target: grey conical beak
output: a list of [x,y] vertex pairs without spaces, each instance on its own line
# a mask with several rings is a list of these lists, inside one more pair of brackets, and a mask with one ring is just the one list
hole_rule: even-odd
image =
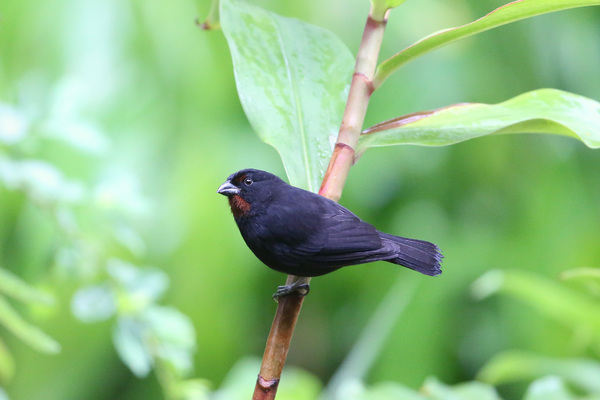
[[231,196],[237,194],[239,194],[240,190],[239,188],[233,185],[230,181],[227,181],[221,185],[218,190],[217,193],[221,194],[225,196]]

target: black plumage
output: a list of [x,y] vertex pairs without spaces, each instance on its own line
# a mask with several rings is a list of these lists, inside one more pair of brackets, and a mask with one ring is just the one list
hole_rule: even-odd
[[434,243],[400,237],[381,232],[359,218],[343,206],[322,196],[290,185],[273,174],[255,169],[244,169],[231,175],[217,192],[229,198],[230,207],[243,238],[250,249],[264,264],[275,270],[298,276],[312,277],[326,274],[342,267],[382,260],[404,266],[430,276],[441,274],[440,264],[443,257],[438,247]]

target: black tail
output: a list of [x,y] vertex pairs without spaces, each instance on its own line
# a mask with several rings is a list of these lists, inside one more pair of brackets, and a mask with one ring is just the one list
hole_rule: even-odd
[[404,266],[429,276],[435,276],[442,273],[441,264],[443,256],[439,248],[434,244],[429,242],[395,236],[380,232],[380,236],[384,241],[388,241],[395,251],[395,257],[385,260],[389,262]]

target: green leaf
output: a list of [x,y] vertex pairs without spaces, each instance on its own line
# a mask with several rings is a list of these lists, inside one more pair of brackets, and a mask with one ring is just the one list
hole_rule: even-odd
[[[245,358],[236,362],[224,379],[220,388],[211,394],[211,400],[240,400],[248,398],[248,393],[251,393],[255,385],[256,379],[256,374],[259,369],[261,364],[260,359],[252,358]],[[292,366],[284,368],[277,393],[277,399],[295,399],[299,400],[312,399],[317,399],[321,388],[321,383],[318,378],[308,372]]]
[[277,394],[280,399],[292,399],[296,400],[313,399],[317,399],[322,387],[321,380],[309,372],[301,369],[292,367],[285,370],[282,374],[282,379]]
[[422,39],[391,57],[379,65],[375,75],[373,84],[376,89],[395,71],[404,64],[431,51],[463,38],[506,24],[539,15],[578,7],[600,5],[600,0],[516,0],[498,8],[473,22],[457,27],[436,32]]
[[60,344],[46,334],[39,328],[30,324],[23,319],[19,315],[9,304],[3,297],[0,297],[0,324],[10,331],[21,340],[31,347],[41,352],[54,354],[60,351]]
[[106,283],[99,285],[91,286],[78,290],[72,298],[71,307],[72,312],[76,318],[85,323],[89,323],[105,321],[114,315],[117,309],[115,298],[116,294],[110,285]]
[[487,363],[478,375],[478,379],[494,385],[510,383],[517,381],[534,379],[549,375],[558,376],[587,393],[600,393],[600,364],[597,360],[585,359],[556,359],[519,351],[509,351],[495,357]]
[[435,378],[428,378],[425,383],[421,391],[427,395],[427,397],[433,400],[501,400],[495,389],[492,386],[479,382],[474,381],[454,386],[445,385]]
[[177,384],[177,388],[180,395],[177,399],[184,400],[212,400],[211,391],[211,382],[206,380],[198,379],[188,379]]
[[239,96],[246,114],[253,128],[262,140],[276,148],[282,159],[291,184],[313,191],[318,190],[333,149],[346,101],[354,64],[354,58],[342,41],[330,32],[294,19],[286,18],[239,0],[222,0],[221,5],[221,25],[230,48]]
[[36,202],[44,204],[49,203],[76,203],[82,200],[84,193],[84,188],[81,182],[66,179],[62,173],[53,165],[47,162],[33,159],[29,160],[14,160],[4,157],[0,157],[0,181],[4,183],[7,188],[11,190],[21,190],[26,192],[27,196]]
[[126,317],[120,317],[113,331],[113,342],[118,355],[121,359],[137,377],[146,377],[152,368],[153,364],[152,356],[149,351],[146,344],[145,325],[132,318]]
[[29,121],[22,111],[8,104],[0,103],[0,142],[8,145],[12,145],[23,140],[27,134],[29,126]]
[[[232,400],[245,399],[254,387],[256,380],[256,372],[261,368],[261,359],[248,357],[238,360],[228,372],[223,381],[219,389],[212,393],[211,398],[213,400]],[[281,380],[282,385],[285,381]]]
[[564,271],[561,275],[562,280],[574,281],[581,284],[586,288],[589,293],[597,297],[600,297],[600,268],[583,267],[579,267]]
[[46,305],[51,305],[54,303],[54,299],[49,295],[31,286],[19,278],[15,275],[0,267],[0,293],[13,298],[19,301],[27,303],[38,303]]
[[191,372],[193,368],[193,355],[196,345],[196,336],[194,328],[190,318],[174,308],[166,307],[154,306],[149,308],[140,316],[153,340],[153,354],[168,362],[182,376]]
[[[475,381],[471,381],[454,386],[454,392],[458,399],[473,400],[501,400],[496,390],[493,386],[480,382]],[[439,400],[447,400],[445,397]]]
[[592,280],[600,282],[600,268],[581,267],[579,268],[575,268],[565,271],[561,274],[561,278],[566,280],[569,279],[583,279]]
[[113,226],[114,234],[114,238],[122,245],[129,250],[133,254],[139,257],[143,256],[146,250],[146,244],[144,240],[136,230],[130,225],[126,223],[120,222],[115,222]]
[[395,382],[382,382],[384,383],[379,383],[365,391],[359,399],[372,400],[427,400],[427,397],[420,393],[412,389]]
[[108,260],[107,265],[107,271],[111,277],[115,280],[119,287],[124,291],[122,301],[127,303],[119,305],[124,306],[130,311],[134,312],[143,309],[160,298],[169,286],[169,279],[166,273],[159,269],[150,267],[140,268],[117,258]]
[[530,385],[524,397],[524,400],[574,400],[577,398],[569,392],[560,378],[549,376],[550,377],[545,377],[535,381]]
[[502,271],[494,270],[488,272],[474,282],[473,289],[482,296],[497,293],[509,295],[518,299],[537,309],[541,313],[573,329],[583,328],[590,329],[596,340],[600,340],[600,304],[591,297],[580,293],[551,280],[526,272],[514,270]]
[[433,111],[409,115],[381,123],[365,130],[359,141],[358,150],[360,154],[368,147],[408,144],[431,146],[443,146],[491,134],[526,133],[542,133],[562,135],[579,139],[591,148],[600,148],[600,103],[585,97],[553,89],[541,89],[520,95],[505,102],[494,105],[474,103],[453,105]]

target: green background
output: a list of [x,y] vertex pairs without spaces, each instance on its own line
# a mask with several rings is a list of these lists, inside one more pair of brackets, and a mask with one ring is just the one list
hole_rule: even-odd
[[[168,274],[171,284],[163,301],[191,317],[198,336],[194,375],[219,387],[227,372],[243,357],[260,357],[276,306],[270,296],[285,277],[264,267],[244,245],[224,200],[215,191],[230,173],[249,166],[285,176],[277,153],[253,134],[237,98],[230,57],[221,31],[203,32],[194,22],[208,14],[209,2],[172,1],[0,0],[0,102],[25,109],[34,121],[54,116],[62,133],[74,122],[85,122],[108,142],[103,153],[99,142],[85,142],[93,151],[79,151],[59,140],[35,139],[20,157],[47,160],[67,176],[93,186],[106,177],[134,177],[149,210],[137,223],[148,249],[136,258],[140,264],[158,266]],[[498,297],[476,302],[470,294],[470,283],[490,269],[523,269],[556,279],[562,270],[583,266],[598,267],[600,258],[600,156],[576,140],[538,135],[483,138],[443,148],[407,146],[369,149],[351,171],[341,203],[385,232],[434,241],[446,255],[442,277],[430,278],[384,263],[349,268],[314,280],[299,321],[287,362],[327,381],[350,350],[376,308],[397,280],[419,281],[417,292],[397,323],[366,379],[370,383],[393,380],[417,389],[431,374],[449,384],[471,379],[492,356],[506,349],[524,349],[550,356],[593,356],[568,330],[513,299]],[[407,64],[372,96],[365,127],[404,114],[462,102],[496,103],[533,89],[552,87],[600,100],[600,9],[588,8],[548,15],[506,26],[457,43]],[[19,310],[63,345],[60,355],[39,354],[0,328],[0,333],[16,359],[16,377],[2,384],[12,399],[161,399],[156,378],[136,379],[118,359],[111,341],[112,321],[86,325],[76,320],[70,312],[70,297],[85,279],[58,273],[51,265],[58,234],[46,215],[23,196],[0,185],[0,266],[58,296],[57,307]],[[380,55],[387,57],[433,31],[470,22],[503,3],[489,0],[411,1],[392,11]],[[287,2],[255,1],[264,8],[332,30],[355,54],[369,7],[367,1],[350,0]],[[507,394],[520,393],[518,388],[507,388]]]

